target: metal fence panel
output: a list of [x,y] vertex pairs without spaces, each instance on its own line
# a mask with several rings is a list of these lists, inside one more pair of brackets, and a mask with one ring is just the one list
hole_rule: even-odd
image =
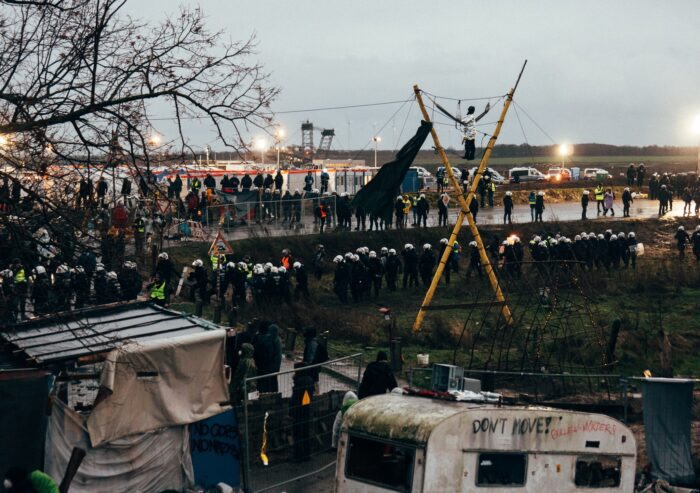
[[267,491],[309,476],[335,465],[336,454],[331,445],[333,423],[342,403],[345,393],[350,390],[357,392],[362,372],[362,354],[360,353],[319,364],[246,379],[245,386],[243,435],[244,450],[241,458],[244,472],[244,480],[247,492],[260,492]]

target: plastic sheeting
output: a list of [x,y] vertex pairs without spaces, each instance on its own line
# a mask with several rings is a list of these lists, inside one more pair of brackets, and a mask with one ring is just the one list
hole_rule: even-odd
[[187,426],[175,426],[128,437],[103,444],[99,447],[93,448],[83,422],[83,417],[72,411],[55,399],[47,431],[45,451],[45,471],[54,478],[62,478],[72,450],[76,446],[86,449],[87,453],[70,488],[71,493],[109,493],[124,492],[157,493],[170,489],[181,491],[192,485],[194,476],[191,459]]
[[161,428],[193,423],[225,411],[228,407],[221,404],[229,402],[228,388],[225,376],[225,330],[210,330],[202,333],[146,342],[131,343],[111,352],[106,359],[101,377],[100,385],[111,392],[103,401],[97,404],[87,421],[91,443],[94,447],[120,438]]
[[672,484],[683,485],[692,483],[695,479],[691,451],[691,416],[693,397],[693,381],[680,379],[650,378],[643,380],[643,411],[647,451],[652,467],[652,478],[665,480]]

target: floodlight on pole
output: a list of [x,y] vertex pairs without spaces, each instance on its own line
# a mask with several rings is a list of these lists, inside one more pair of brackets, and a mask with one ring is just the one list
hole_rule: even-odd
[[698,177],[700,174],[700,115],[696,115],[692,125],[691,129],[693,133],[698,139],[698,159],[696,172]]
[[373,140],[374,144],[374,166],[376,169],[377,165],[377,159],[378,145],[380,141],[381,143],[381,137],[379,136],[374,136],[372,140]]
[[565,163],[566,157],[572,154],[572,147],[565,143],[563,143],[559,145],[559,147],[558,152],[562,159],[562,167],[564,167]]
[[286,135],[286,130],[282,127],[278,127],[275,133],[275,144],[277,152],[277,169],[279,172],[280,164],[280,157],[281,143],[283,139],[284,139]]
[[264,165],[264,157],[265,151],[267,148],[267,141],[263,138],[257,138],[254,142],[254,148],[260,152],[261,156],[261,165]]

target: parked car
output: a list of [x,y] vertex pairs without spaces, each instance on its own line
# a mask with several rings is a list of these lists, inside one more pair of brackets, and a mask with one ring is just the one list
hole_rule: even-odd
[[517,183],[521,182],[538,181],[542,181],[546,180],[545,175],[535,168],[531,167],[514,167],[509,172],[509,178],[511,182]]
[[431,189],[436,188],[436,181],[432,174],[423,167],[419,166],[412,166],[410,169],[416,170],[418,177],[421,182],[421,189]]
[[556,182],[569,181],[571,180],[571,172],[569,169],[562,167],[551,167],[547,172],[545,176],[548,181]]
[[[507,179],[494,169],[489,167],[487,169],[491,174],[491,179],[494,183],[499,184],[506,183]],[[475,173],[478,167],[472,167],[469,171],[470,180],[473,179]]]
[[599,168],[586,168],[583,172],[583,180],[595,180],[598,175],[604,175],[606,178],[609,177],[609,172],[603,169]]

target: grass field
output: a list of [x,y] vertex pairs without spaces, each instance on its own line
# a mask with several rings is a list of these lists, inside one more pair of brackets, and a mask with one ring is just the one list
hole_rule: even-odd
[[[602,342],[608,336],[612,320],[619,318],[624,321],[618,344],[615,370],[630,375],[638,375],[647,368],[657,375],[660,370],[660,331],[667,335],[673,349],[673,365],[677,375],[700,375],[700,360],[694,353],[700,339],[700,322],[696,317],[700,304],[700,272],[694,259],[687,258],[683,264],[677,264],[671,238],[679,222],[639,221],[605,224],[617,231],[635,229],[638,238],[647,245],[647,254],[640,259],[636,270],[598,271],[586,275],[586,311],[564,314],[552,312],[551,319],[581,329],[582,335],[573,334],[561,339],[553,333],[542,340],[541,351],[569,358],[578,366],[594,371],[601,360]],[[332,266],[329,259],[327,273],[320,283],[310,278],[312,300],[288,304],[272,303],[245,306],[241,311],[239,322],[244,323],[256,317],[274,321],[284,328],[300,329],[310,325],[330,332],[331,355],[343,355],[366,349],[370,358],[377,349],[387,347],[387,337],[378,308],[390,306],[397,319],[397,335],[403,337],[405,358],[408,366],[414,365],[418,352],[428,352],[432,362],[467,364],[480,368],[493,364],[488,360],[493,339],[498,332],[497,311],[459,309],[429,313],[422,334],[414,335],[410,330],[425,291],[423,287],[390,293],[384,290],[378,299],[368,299],[357,303],[341,304],[332,291]],[[236,242],[233,247],[240,254],[251,253],[256,261],[276,261],[282,248],[289,248],[308,266],[315,245],[322,240],[330,257],[366,245],[376,250],[385,245],[399,249],[406,242],[420,245],[426,242],[436,244],[447,231],[433,228],[357,234],[352,233],[284,238],[261,238]],[[524,336],[530,328],[542,323],[543,308],[529,298],[536,297],[536,287],[542,283],[531,267],[522,282],[532,285],[529,291],[516,283],[507,288],[512,294],[513,310],[522,314],[521,323],[516,329],[512,353],[514,359],[521,358],[528,343]],[[466,252],[462,256],[462,272],[454,275],[451,287],[439,286],[437,302],[446,304],[478,299],[490,291],[487,284],[474,278],[467,283],[464,276]],[[204,257],[206,246],[189,244],[167,250],[180,266],[194,258]],[[582,227],[574,222],[560,225],[547,224],[547,230],[573,236]],[[505,235],[508,231],[500,227],[481,228],[486,241],[493,234]],[[526,224],[521,232],[525,240],[537,230]],[[174,306],[190,313],[193,309],[191,303],[184,301]],[[694,220],[684,220],[686,228],[694,227]],[[468,235],[460,238],[460,243],[467,245]],[[207,307],[204,315],[211,318],[211,308]],[[461,341],[459,335],[469,320]],[[561,293],[578,294],[566,289]]]

